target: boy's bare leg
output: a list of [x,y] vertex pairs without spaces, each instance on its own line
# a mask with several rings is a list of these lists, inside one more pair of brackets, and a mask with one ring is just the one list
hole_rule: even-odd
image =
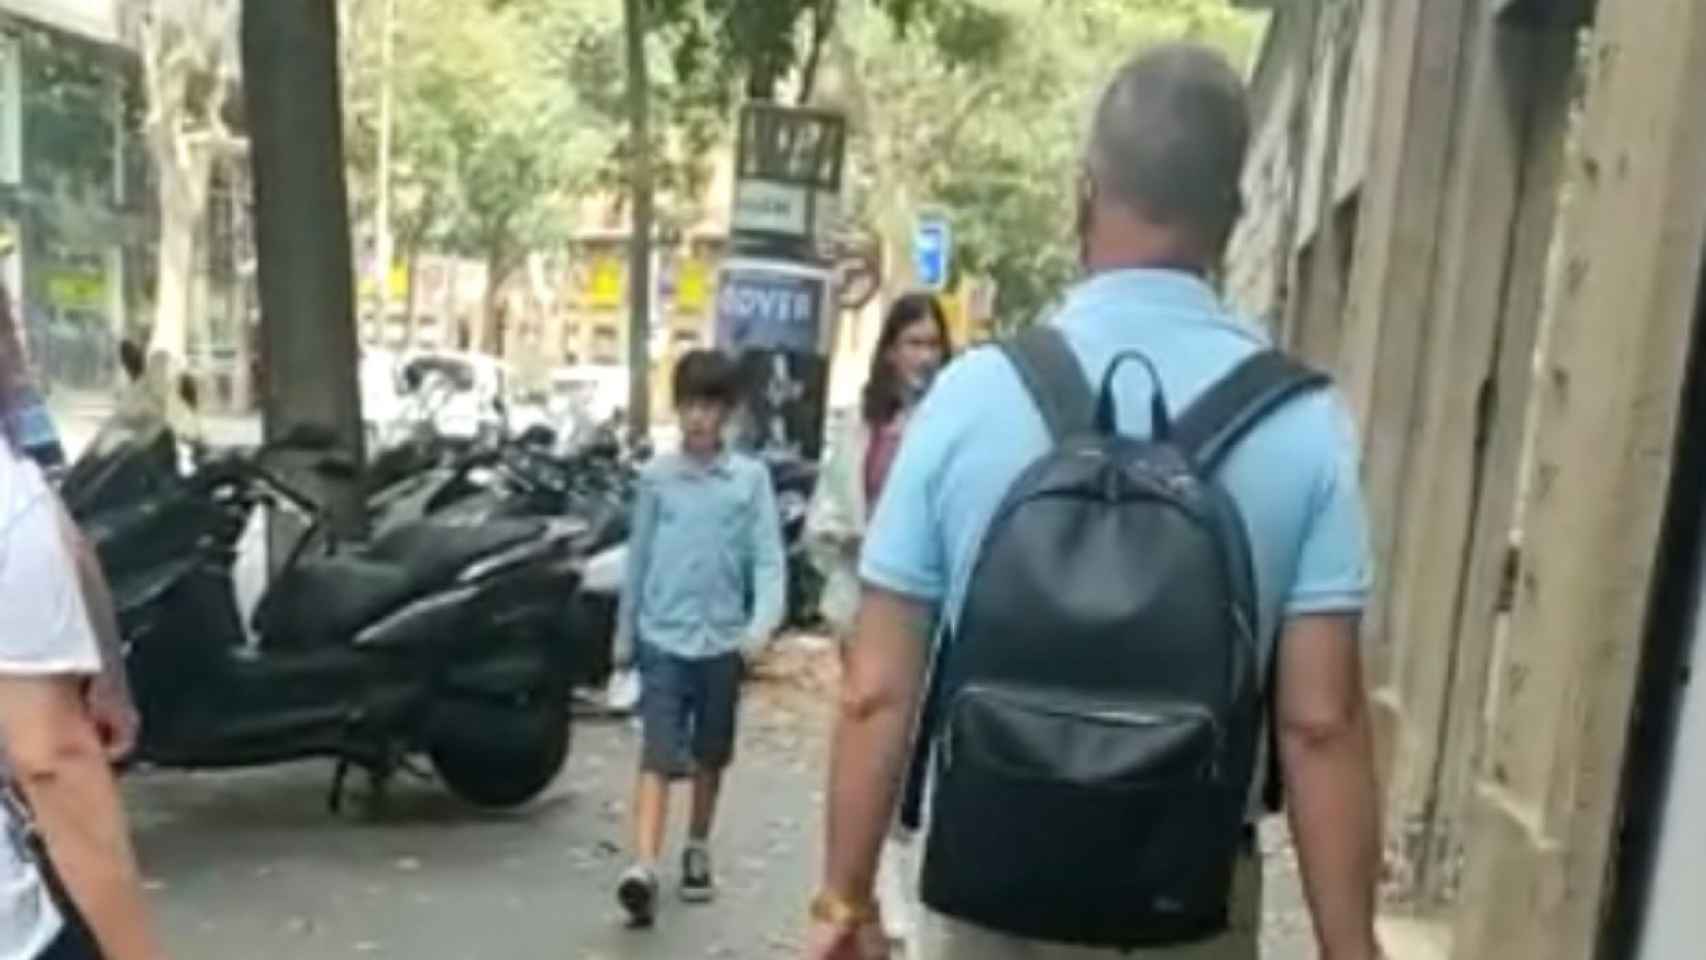
[[693,778],[691,815],[688,844],[683,854],[681,882],[681,894],[684,900],[691,903],[707,903],[714,899],[716,890],[709,843],[722,782],[721,768],[697,770]]
[[[667,780],[658,773],[642,770],[637,780],[634,803],[633,848],[637,861],[649,867],[655,867],[661,855],[667,821],[669,785]],[[695,814],[697,810],[698,792],[695,788]]]
[[713,827],[721,788],[723,772],[719,769],[698,771],[693,778],[691,815],[689,837],[692,842],[703,844],[708,841]]
[[633,850],[635,862],[622,876],[617,888],[617,899],[629,915],[630,925],[636,928],[650,928],[655,917],[657,884],[656,869],[662,846],[667,817],[669,781],[660,774],[642,769],[637,777],[633,807]]

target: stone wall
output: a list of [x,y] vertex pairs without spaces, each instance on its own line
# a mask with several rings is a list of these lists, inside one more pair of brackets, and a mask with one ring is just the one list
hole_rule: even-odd
[[1384,0],[1305,0],[1277,5],[1252,80],[1253,138],[1243,186],[1246,209],[1227,256],[1224,284],[1227,297],[1248,316],[1282,335],[1299,286],[1299,259],[1319,230],[1322,182],[1331,180],[1333,208],[1359,193],[1368,168]]

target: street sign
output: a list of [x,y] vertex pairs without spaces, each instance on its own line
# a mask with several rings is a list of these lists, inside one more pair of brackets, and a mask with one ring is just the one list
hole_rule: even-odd
[[730,228],[737,250],[762,250],[781,253],[791,259],[810,259],[824,237],[832,236],[837,228],[846,152],[846,118],[837,112],[752,103],[742,108],[737,146],[736,170]]
[[780,183],[766,180],[743,180],[736,183],[732,225],[737,232],[781,235],[793,238],[807,238],[811,232],[811,188],[805,185]]
[[947,288],[950,279],[952,247],[952,231],[946,219],[934,216],[921,218],[915,226],[912,245],[914,271],[918,283],[926,289],[939,292]]

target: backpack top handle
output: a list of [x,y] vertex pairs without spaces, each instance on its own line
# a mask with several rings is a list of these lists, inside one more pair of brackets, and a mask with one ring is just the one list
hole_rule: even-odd
[[1151,400],[1152,440],[1157,443],[1169,443],[1173,435],[1173,422],[1166,402],[1163,384],[1156,366],[1146,354],[1137,350],[1126,350],[1116,355],[1109,364],[1102,378],[1096,416],[1096,429],[1103,435],[1118,434],[1117,412],[1113,387],[1115,376],[1126,362],[1136,362],[1146,370],[1153,385]]

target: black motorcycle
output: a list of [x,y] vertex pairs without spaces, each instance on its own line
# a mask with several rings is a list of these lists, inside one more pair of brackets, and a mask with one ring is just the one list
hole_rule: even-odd
[[[325,757],[338,761],[329,803],[336,811],[351,767],[368,772],[378,801],[393,776],[422,752],[450,790],[478,806],[511,807],[532,799],[554,781],[570,747],[570,684],[576,652],[561,629],[566,603],[579,582],[584,524],[539,520],[498,520],[472,527],[431,519],[399,526],[360,546],[343,546],[324,536],[324,511],[270,469],[276,455],[319,456],[315,470],[348,474],[353,466],[328,453],[329,438],[300,430],[256,452],[209,454],[187,472],[179,467],[176,439],[160,424],[134,424],[104,433],[68,475],[62,493],[100,553],[119,607],[128,672],[143,722],[136,760],[168,768],[229,768]],[[232,585],[238,543],[253,511],[261,505],[281,506],[305,517],[308,529],[259,604],[252,642],[242,624]]]

